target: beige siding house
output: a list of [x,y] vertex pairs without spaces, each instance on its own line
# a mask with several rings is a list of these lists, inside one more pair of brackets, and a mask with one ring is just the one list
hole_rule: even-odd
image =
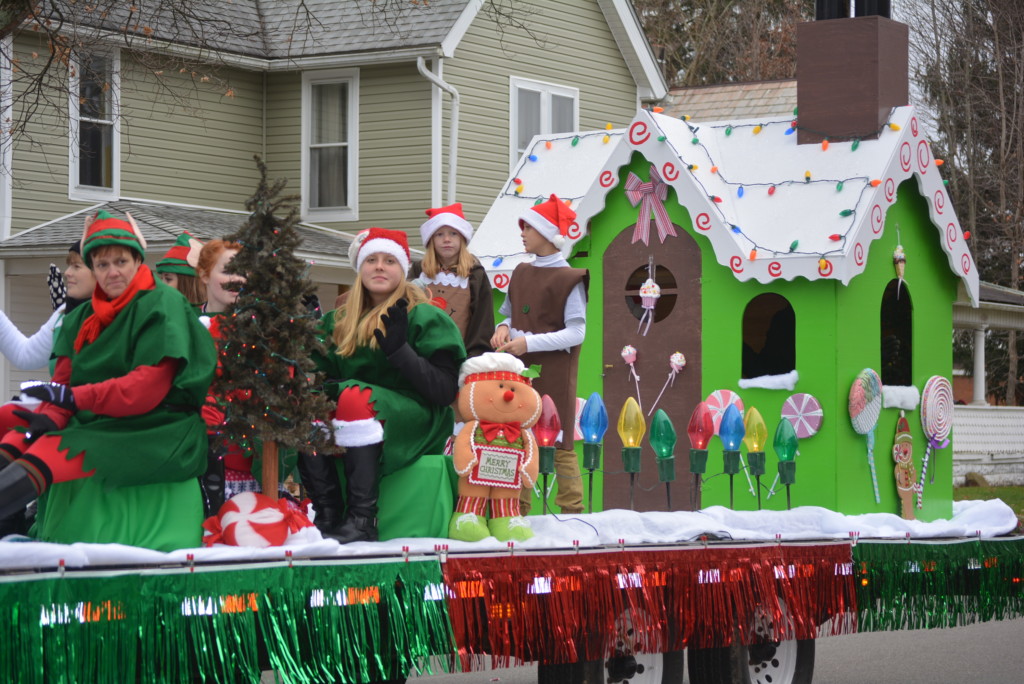
[[[68,67],[49,72],[53,87],[44,106],[30,113],[21,99],[24,77],[46,60],[47,48],[28,28],[0,45],[0,111],[10,111],[13,125],[25,125],[13,146],[0,147],[0,306],[25,333],[32,333],[49,314],[44,285],[48,263],[60,265],[85,216],[100,207],[142,215],[154,263],[183,229],[205,239],[225,235],[244,219],[244,201],[256,187],[255,153],[263,156],[273,177],[289,179],[287,191],[300,196],[304,242],[299,255],[308,259],[326,305],[352,278],[346,252],[353,233],[373,225],[407,230],[413,247],[421,247],[418,228],[427,209],[460,200],[471,223],[480,222],[524,147],[535,135],[626,124],[641,105],[660,101],[668,91],[628,0],[569,0],[515,3],[511,23],[484,0],[435,0],[386,9],[358,0],[236,0],[199,9],[210,14],[206,44],[164,17],[145,17],[146,35],[122,32],[127,16],[75,17],[78,51]],[[0,390],[10,393],[23,377],[0,359]]]

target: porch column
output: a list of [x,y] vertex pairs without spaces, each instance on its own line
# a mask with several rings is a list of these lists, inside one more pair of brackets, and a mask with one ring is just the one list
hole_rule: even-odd
[[988,405],[986,398],[985,350],[985,338],[987,327],[985,324],[975,328],[974,335],[974,346],[973,397],[971,405]]

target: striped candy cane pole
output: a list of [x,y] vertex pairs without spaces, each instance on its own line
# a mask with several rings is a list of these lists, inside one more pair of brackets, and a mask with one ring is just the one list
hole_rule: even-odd
[[867,434],[868,460],[871,475],[874,494],[876,503],[880,503],[880,494],[876,469],[873,450],[874,446],[874,430],[870,430]]
[[929,437],[922,463],[921,473],[917,488],[917,508],[920,509],[923,507],[923,494],[929,460],[931,449],[931,439]]

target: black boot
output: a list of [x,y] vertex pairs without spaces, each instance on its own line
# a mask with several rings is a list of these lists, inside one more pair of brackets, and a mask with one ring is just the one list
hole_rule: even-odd
[[376,443],[371,445],[347,448],[342,458],[346,477],[346,499],[347,507],[345,520],[340,529],[332,537],[343,544],[358,541],[378,541],[377,520],[377,505],[379,489],[380,461],[383,443]]
[[226,447],[220,442],[219,438],[211,437],[208,451],[208,463],[207,470],[200,479],[201,490],[203,494],[205,517],[217,515],[224,502],[225,494],[225,475],[224,456],[227,451]]
[[341,524],[344,504],[335,460],[332,456],[299,452],[297,464],[300,478],[315,511],[315,525],[326,538],[336,533]]
[[39,493],[33,481],[23,466],[19,463],[15,462],[0,470],[0,520],[5,521],[9,518],[24,518],[26,506],[32,501],[37,498]]

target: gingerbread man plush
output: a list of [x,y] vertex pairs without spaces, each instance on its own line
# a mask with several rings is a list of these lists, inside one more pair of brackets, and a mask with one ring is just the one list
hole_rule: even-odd
[[[510,354],[490,352],[467,360],[460,370],[458,405],[460,415],[468,419],[455,439],[453,460],[459,477],[457,506],[449,525],[449,537],[464,541],[477,541],[492,535],[500,541],[523,541],[534,536],[529,524],[519,514],[519,495],[522,487],[533,487],[538,471],[538,446],[530,428],[537,423],[541,410],[541,397],[533,388],[522,361]],[[490,502],[490,518],[486,516]]]

